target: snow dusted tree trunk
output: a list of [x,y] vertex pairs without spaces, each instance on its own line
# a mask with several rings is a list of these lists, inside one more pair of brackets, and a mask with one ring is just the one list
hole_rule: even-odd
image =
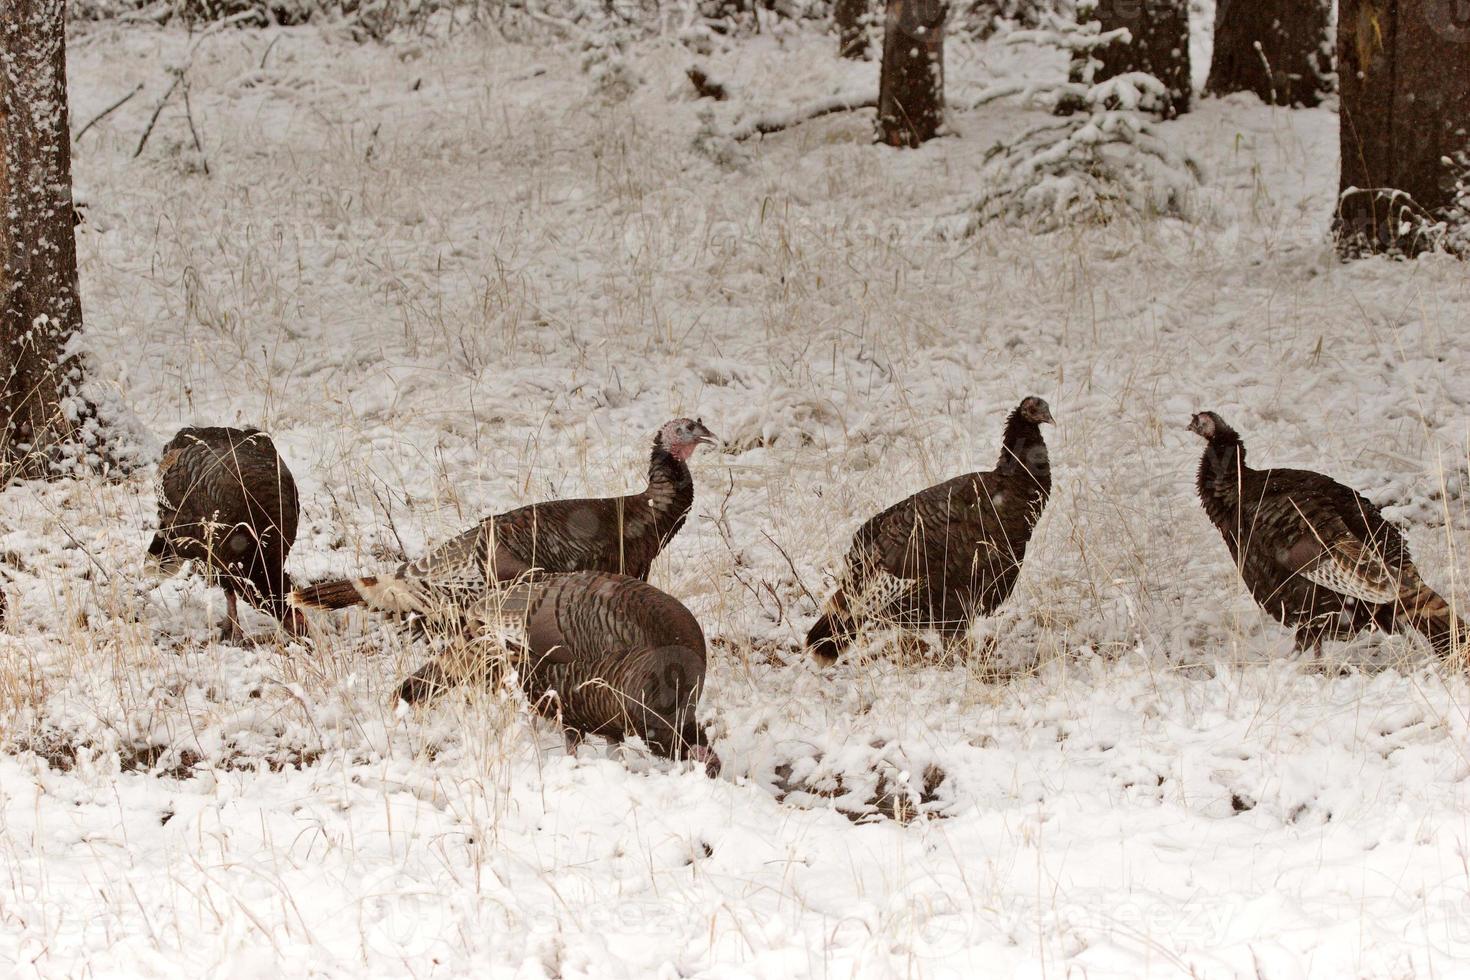
[[78,288],[70,170],[70,145],[65,66],[65,0],[4,0],[7,9],[0,18],[0,351],[0,486],[9,477],[45,474],[58,446],[71,439],[76,419],[63,410],[80,381],[80,365],[70,348],[82,325]]
[[936,135],[943,119],[943,41],[947,6],[944,0],[888,0],[880,77],[878,117],[878,140],[892,146],[917,147]]
[[[1093,55],[1102,63],[1094,78],[1099,82],[1121,74],[1138,71],[1152,75],[1162,82],[1167,92],[1160,112],[1164,118],[1172,118],[1189,110],[1192,92],[1187,0],[1099,0],[1095,3],[1078,3],[1078,22],[1099,21],[1103,32],[1126,27],[1131,35],[1131,44],[1116,43]],[[1238,3],[1257,3],[1265,0],[1233,0]]]
[[1224,0],[1217,8],[1213,55],[1206,91],[1217,96],[1239,91],[1252,91],[1268,104],[1316,106],[1332,91],[1331,65],[1332,39],[1329,22],[1332,0],[1280,0],[1271,4],[1251,0]]
[[1341,196],[1335,226],[1340,252],[1346,256],[1378,252],[1419,252],[1429,245],[1422,228],[1440,217],[1453,202],[1455,183],[1470,167],[1470,7],[1447,0],[1341,0],[1337,44],[1340,105]]
[[839,38],[839,56],[855,60],[867,57],[869,47],[866,29],[866,21],[869,8],[868,0],[834,0],[833,11]]

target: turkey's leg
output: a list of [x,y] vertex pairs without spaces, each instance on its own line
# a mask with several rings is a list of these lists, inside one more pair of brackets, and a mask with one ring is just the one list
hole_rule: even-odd
[[575,758],[580,747],[583,742],[583,735],[578,731],[571,728],[564,728],[563,732],[564,744],[567,755]]
[[939,633],[944,660],[956,663],[964,663],[969,660],[972,650],[972,645],[969,640],[968,624],[958,627],[941,627]]
[[902,661],[923,661],[928,650],[923,638],[918,633],[905,630],[898,637],[895,642],[896,649]]
[[1311,649],[1314,661],[1319,661],[1322,656],[1323,637],[1321,631],[1308,629],[1307,627],[1301,627],[1296,630],[1295,637],[1295,649],[1299,654]]
[[941,631],[941,640],[946,658],[951,659],[957,663],[967,663],[972,660],[989,661],[997,646],[997,638],[991,635],[977,641],[973,637],[970,628],[970,623],[966,623],[963,627]]
[[629,749],[624,740],[623,734],[619,733],[604,735],[607,748],[607,758],[626,761],[629,757]]
[[243,631],[238,620],[238,605],[236,592],[226,589],[227,608],[225,620],[221,627],[221,639],[228,642],[235,642],[243,638]]

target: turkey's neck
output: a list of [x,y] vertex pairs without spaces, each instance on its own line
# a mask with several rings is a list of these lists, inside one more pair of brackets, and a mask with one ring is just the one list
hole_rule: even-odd
[[656,525],[662,535],[682,523],[692,505],[694,494],[693,479],[687,464],[670,453],[660,441],[656,441],[650,458],[648,487],[642,494],[654,515]]
[[1226,511],[1235,507],[1239,500],[1242,480],[1249,471],[1245,464],[1245,448],[1237,433],[1227,431],[1211,439],[1201,459],[1197,477],[1197,489],[1202,502],[1210,516],[1218,524],[1226,515]]
[[1044,499],[1048,496],[1051,488],[1051,478],[1048,449],[1037,423],[1023,417],[1017,412],[1013,412],[1007,421],[1003,438],[1002,449],[996,470],[1004,476],[1023,479],[1030,487],[1032,493]]

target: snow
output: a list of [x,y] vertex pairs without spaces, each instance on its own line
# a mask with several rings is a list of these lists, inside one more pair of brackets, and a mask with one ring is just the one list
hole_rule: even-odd
[[[533,499],[640,487],[651,432],[674,415],[700,415],[727,447],[695,456],[696,512],[655,568],[654,581],[690,606],[712,638],[704,707],[723,777],[590,746],[569,759],[557,734],[497,692],[467,692],[422,712],[398,712],[389,692],[427,653],[368,617],[319,615],[311,648],[270,636],[241,648],[212,640],[223,596],[181,577],[150,591],[142,566],[154,516],[150,468],[125,479],[15,485],[0,496],[0,580],[11,601],[0,656],[0,971],[8,975],[671,977],[1438,977],[1470,974],[1469,684],[1408,638],[1365,637],[1312,665],[1252,602],[1192,494],[1200,443],[1184,429],[1193,411],[1212,407],[1243,432],[1256,464],[1307,465],[1354,484],[1403,523],[1427,582],[1465,596],[1470,292],[1462,265],[1442,257],[1338,264],[1325,237],[1336,190],[1336,115],[1270,108],[1247,96],[1207,101],[1157,132],[1204,165],[1191,220],[1118,220],[1036,236],[1000,225],[954,240],[940,231],[979,191],[985,148],[1043,118],[1004,102],[955,113],[951,136],[912,152],[873,145],[869,115],[840,112],[711,156],[694,139],[874,84],[872,63],[839,63],[833,38],[796,31],[717,41],[699,60],[733,91],[730,104],[697,101],[684,74],[692,54],[666,37],[626,45],[611,89],[565,47],[506,41],[487,29],[361,46],[317,27],[208,34],[102,24],[71,41],[72,118],[80,125],[142,81],[146,90],[93,127],[76,147],[77,182],[89,203],[78,246],[93,377],[162,440],[183,423],[257,423],[271,431],[303,490],[304,521],[290,567],[301,580],[388,566],[490,513]],[[976,633],[996,640],[995,664],[943,665],[888,636],[826,673],[795,652],[858,522],[913,489],[995,461],[1004,413],[1029,392],[1049,400],[1054,489],[1011,603]],[[956,94],[1047,80],[1061,65],[996,42],[950,41],[946,82]],[[207,176],[179,101],[167,104],[142,156],[132,156],[173,65],[186,65]]]

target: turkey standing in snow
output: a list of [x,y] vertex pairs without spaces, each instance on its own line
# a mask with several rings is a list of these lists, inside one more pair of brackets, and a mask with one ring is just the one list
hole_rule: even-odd
[[[540,714],[559,721],[571,753],[584,735],[601,735],[616,743],[636,733],[658,756],[674,759],[685,757],[703,763],[709,776],[717,775],[721,767],[695,717],[706,669],[705,640],[697,620],[679,601],[639,579],[599,571],[540,575],[489,594],[465,609],[463,618],[470,641],[426,663],[399,686],[398,698],[414,705],[455,684],[473,679],[487,681],[498,666],[515,669],[523,693]],[[486,642],[504,646],[507,656],[485,650]]]
[[1197,489],[1205,511],[1222,536],[1247,587],[1260,605],[1285,625],[1296,628],[1295,645],[1300,652],[1312,648],[1319,657],[1324,639],[1347,640],[1373,625],[1389,633],[1409,625],[1424,634],[1440,654],[1449,654],[1457,641],[1464,643],[1464,628],[1443,598],[1422,582],[1401,532],[1386,520],[1377,506],[1355,491],[1318,472],[1292,469],[1255,470],[1245,464],[1245,448],[1238,434],[1214,411],[1195,414],[1187,428],[1208,441],[1198,470]]
[[237,595],[277,618],[294,636],[304,633],[304,617],[287,602],[293,583],[283,567],[296,537],[299,513],[298,493],[293,477],[268,436],[256,429],[208,427],[181,429],[165,447],[158,469],[159,529],[148,550],[148,563],[163,576],[175,574],[188,559],[197,562],[207,578],[223,587],[227,598],[227,616],[221,632],[229,640],[242,636],[237,615]]
[[960,643],[976,615],[992,613],[1013,591],[1032,530],[1048,499],[1051,483],[1048,451],[1038,425],[1054,422],[1048,405],[1042,398],[1026,397],[1007,419],[1000,456],[995,470],[961,475],[916,493],[869,519],[855,534],[837,588],[807,636],[806,647],[822,666],[833,664],[867,623],[939,630],[947,647]]
[[700,445],[717,443],[716,437],[698,420],[682,418],[666,423],[655,436],[649,467],[649,482],[645,491],[622,497],[560,500],[533,504],[482,520],[477,526],[443,544],[416,561],[404,563],[390,576],[349,578],[302,588],[292,596],[297,606],[336,609],[362,604],[381,611],[439,617],[483,596],[494,583],[512,581],[534,569],[550,572],[597,571],[620,573],[646,580],[655,556],[682,527],[692,505],[694,489],[687,461]]

